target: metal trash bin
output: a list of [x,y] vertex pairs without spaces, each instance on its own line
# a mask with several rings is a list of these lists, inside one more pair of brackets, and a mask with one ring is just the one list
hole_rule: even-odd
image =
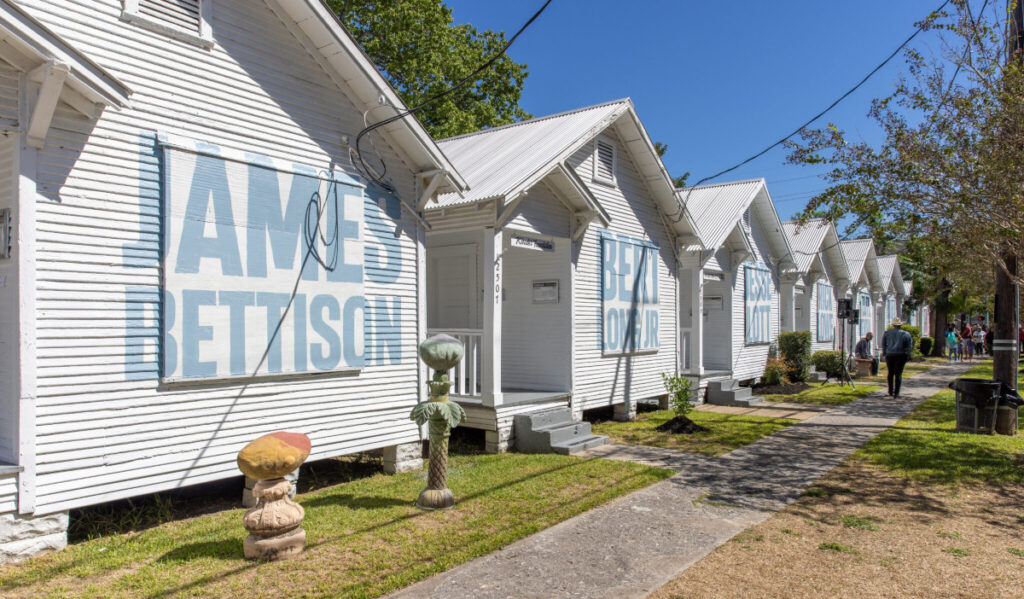
[[1000,381],[970,378],[962,378],[952,381],[948,386],[956,391],[956,431],[961,432],[990,434],[994,432],[996,421],[996,407],[1001,397],[1002,385]]

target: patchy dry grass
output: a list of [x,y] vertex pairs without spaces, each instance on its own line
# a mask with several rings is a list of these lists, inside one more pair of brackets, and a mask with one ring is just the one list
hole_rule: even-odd
[[672,472],[628,463],[550,455],[451,456],[449,484],[459,501],[454,510],[423,513],[411,504],[424,485],[426,472],[371,476],[299,496],[306,511],[307,550],[298,558],[289,562],[255,563],[242,559],[242,509],[231,509],[124,534],[102,536],[70,546],[63,552],[0,568],[0,593],[5,599],[47,597],[310,597],[376,597],[472,559],[636,489],[668,477]]
[[753,442],[763,437],[774,433],[796,422],[791,419],[720,413],[696,410],[689,412],[689,418],[709,430],[693,434],[677,435],[659,432],[655,429],[675,416],[669,409],[639,414],[636,420],[628,422],[601,422],[594,425],[593,430],[597,434],[609,436],[613,442],[634,445],[643,445],[691,452],[709,456],[718,456]]

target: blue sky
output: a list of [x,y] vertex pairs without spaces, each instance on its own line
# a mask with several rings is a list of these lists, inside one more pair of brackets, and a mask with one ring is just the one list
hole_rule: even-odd
[[[913,32],[914,24],[940,5],[942,0],[862,0],[855,2],[808,0],[713,2],[650,0],[556,0],[510,50],[511,57],[530,66],[521,105],[536,117],[628,96],[632,99],[652,139],[670,145],[663,161],[673,176],[690,170],[692,182],[738,163],[788,133],[836,99],[871,70]],[[715,182],[765,176],[779,212],[784,219],[800,211],[814,192],[825,187],[812,168],[784,164],[785,152],[781,147]],[[818,123],[834,122],[854,136],[876,143],[880,138],[879,130],[866,115],[872,98],[888,94],[904,65],[898,57]],[[446,0],[457,22],[514,33],[541,4],[542,0]],[[924,32],[911,45],[926,53],[941,54],[941,44],[935,32]]]

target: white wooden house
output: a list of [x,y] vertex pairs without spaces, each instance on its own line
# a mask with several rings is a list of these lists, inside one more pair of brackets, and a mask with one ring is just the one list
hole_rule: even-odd
[[783,224],[793,250],[796,266],[793,270],[783,273],[781,300],[781,327],[783,331],[810,331],[812,352],[817,351],[839,349],[837,309],[837,299],[846,296],[850,283],[850,275],[835,227],[831,222],[823,219],[812,219],[803,223],[788,221]]
[[426,332],[423,225],[413,214],[423,193],[462,191],[466,184],[415,119],[404,119],[370,134],[362,146],[369,165],[387,175],[386,186],[368,183],[353,163],[351,142],[364,126],[404,109],[398,97],[325,6],[314,0],[0,0],[0,128],[0,212],[11,235],[0,250],[0,554],[4,559],[63,544],[68,509],[239,475],[234,455],[260,434],[285,428],[311,436],[314,459],[383,447],[392,469],[419,459],[419,431],[407,416],[424,393],[425,376],[414,349]]
[[[880,275],[873,241],[869,239],[846,240],[840,243],[850,273],[850,289],[847,297],[852,300],[853,308],[859,311],[858,325],[847,324],[845,334],[847,352],[852,353],[855,344],[870,331],[874,333],[877,317],[875,313],[878,300],[884,288]],[[877,354],[880,340],[876,338],[872,343],[872,351]]]
[[904,282],[898,261],[898,257],[894,255],[877,256],[879,275],[883,288],[880,293],[876,308],[875,334],[880,345],[882,335],[894,318],[902,315],[902,305],[905,298],[905,291]]
[[789,241],[763,179],[748,180],[689,188],[677,192],[697,224],[697,231],[706,249],[695,246],[686,247],[681,262],[681,288],[691,292],[681,297],[680,334],[683,346],[683,371],[697,379],[702,387],[709,381],[744,381],[760,377],[764,372],[770,344],[776,340],[780,329],[780,278],[782,273],[796,267]]
[[677,371],[678,343],[676,318],[678,289],[676,247],[698,243],[693,227],[675,195],[672,183],[628,98],[440,141],[440,146],[471,185],[468,194],[447,193],[423,207],[432,228],[427,237],[428,328],[464,339],[468,349],[464,363],[453,371],[455,399],[467,410],[468,426],[485,430],[488,451],[503,451],[511,445],[513,416],[568,405],[578,417],[583,410],[613,405],[621,418],[634,412],[637,401],[665,394],[661,374]]

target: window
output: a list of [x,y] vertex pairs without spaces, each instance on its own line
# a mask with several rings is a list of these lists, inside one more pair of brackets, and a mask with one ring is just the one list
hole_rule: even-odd
[[830,342],[834,340],[835,322],[835,312],[833,308],[833,287],[827,283],[818,281],[817,286],[817,300],[816,304],[817,310],[817,333],[816,337],[818,342]]
[[595,141],[594,166],[594,172],[593,177],[595,181],[612,184],[615,184],[616,157],[616,146],[608,140],[599,139]]
[[866,292],[859,292],[858,297],[859,319],[858,328],[859,336],[864,337],[866,333],[872,331],[872,316],[871,314],[872,302],[870,294]]
[[884,325],[887,327],[897,315],[896,305],[896,301],[895,297],[890,296],[886,298],[885,311],[885,320]]
[[762,265],[747,265],[745,269],[745,338],[746,344],[768,344],[771,339],[771,296],[770,271]]
[[158,32],[180,40],[206,47],[210,47],[213,43],[209,29],[209,11],[212,0],[123,0],[124,6],[122,13],[122,19],[144,28]]

